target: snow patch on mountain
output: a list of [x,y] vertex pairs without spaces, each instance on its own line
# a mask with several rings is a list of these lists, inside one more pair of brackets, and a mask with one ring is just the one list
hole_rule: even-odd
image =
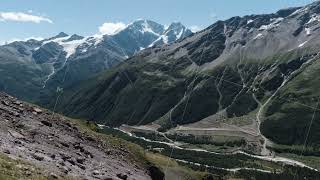
[[247,21],[247,24],[249,24],[255,21],[251,19]]
[[86,40],[86,38],[80,39],[81,40],[66,41],[72,36],[65,36],[67,37],[55,38],[57,39],[48,40],[43,42],[42,45],[44,45],[50,42],[54,42],[59,44],[59,45],[63,47],[64,51],[68,54],[66,54],[66,58],[68,58],[73,54],[76,52],[76,48],[80,45],[84,43]]
[[66,58],[68,58],[73,54],[76,52],[76,48],[85,41],[83,40],[74,40],[76,41],[72,41],[67,43],[61,44],[64,48],[64,49],[67,53]]
[[168,40],[169,42],[168,37],[167,35],[161,35],[161,36],[148,46],[148,47],[152,47],[153,46],[157,43],[159,42],[163,42],[164,44],[168,44]]
[[300,44],[299,45],[298,47],[300,48],[304,46],[308,41],[308,40]]
[[162,37],[161,37],[164,43],[167,44],[169,43],[168,36],[166,35],[162,35]]
[[158,33],[154,32],[148,23],[147,20],[144,20],[144,23],[141,25],[143,25],[143,29],[139,31],[144,34],[144,33],[148,32],[154,34],[158,36],[160,36]]
[[181,31],[180,29],[180,33],[177,35],[177,39],[180,39],[181,38],[184,31],[184,29],[182,29]]
[[305,28],[305,31],[307,35],[311,35],[311,28]]
[[264,36],[262,35],[264,34],[260,33],[258,34],[253,38],[254,40],[259,39],[260,39]]
[[96,46],[102,42],[104,38],[104,35],[100,34],[96,34],[90,37],[86,37],[86,39],[84,43],[90,46],[94,45],[95,46]]
[[300,8],[298,9],[291,14],[290,16],[293,16],[299,14],[308,10],[307,8]]
[[310,24],[314,22],[319,22],[320,20],[320,15],[314,14],[310,17],[312,18],[306,23],[309,24]]
[[268,30],[276,27],[280,25],[278,24],[285,18],[278,17],[280,18],[275,18],[271,19],[271,23],[267,25],[263,25],[258,29],[261,30]]
[[180,23],[179,22],[175,22],[173,23],[165,29],[164,33],[152,43],[148,46],[151,47],[155,45],[168,44],[180,39],[181,39],[193,33],[192,32],[192,31],[188,29]]
[[85,53],[87,52],[89,47],[96,46],[100,44],[103,40],[104,39],[104,35],[102,34],[96,34],[92,36],[82,37],[81,39],[71,40],[69,39],[73,36],[67,36],[55,38],[51,38],[47,40],[43,41],[41,46],[34,49],[35,50],[37,50],[42,46],[48,43],[53,42],[57,43],[58,44],[63,47],[63,49],[66,53],[66,57],[67,59],[72,55],[76,53],[78,47],[79,48],[81,53]]

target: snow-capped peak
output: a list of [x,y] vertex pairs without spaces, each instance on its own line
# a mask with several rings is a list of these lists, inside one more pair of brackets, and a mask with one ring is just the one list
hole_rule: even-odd
[[61,38],[68,37],[69,35],[63,32],[60,32],[59,34],[55,36],[48,39],[49,40],[51,40]]
[[127,28],[124,28],[130,30],[134,30],[138,31],[143,34],[148,33],[155,34],[153,35],[160,36],[164,31],[164,26],[153,21],[149,20],[146,20],[141,19],[137,20],[132,23],[128,24]]
[[191,34],[192,34],[191,30],[188,29],[179,22],[175,22],[171,24],[166,28],[166,29],[162,35],[160,35],[158,39],[153,42],[153,43],[148,46],[151,47],[155,45],[158,45],[171,43],[179,39],[181,39],[190,35]]
[[103,42],[109,43],[109,39],[111,39],[112,43],[117,45],[115,46],[119,46],[117,39],[124,37],[132,37],[133,39],[138,38],[140,39],[136,43],[139,48],[134,51],[138,51],[153,45],[168,44],[192,34],[192,32],[180,23],[178,22],[173,23],[166,27],[151,20],[139,19],[129,24],[124,28],[112,35],[105,35],[101,33],[96,34],[91,36],[83,37],[77,34],[69,35],[63,32],[61,32],[55,36],[40,41],[33,47],[33,51],[39,51],[43,45],[50,43],[55,43],[62,47],[65,52],[66,59],[70,58],[73,54],[77,53],[82,54],[86,53],[89,49],[95,49],[103,46]]
[[63,47],[63,48],[66,53],[66,58],[68,58],[73,54],[76,52],[76,48],[80,45],[86,41],[86,38],[80,37],[82,36],[75,35],[69,36],[65,36],[65,34],[63,34],[59,33],[58,35],[54,37],[49,39],[42,42],[42,46],[48,43],[53,42],[57,43],[58,44]]
[[143,30],[141,32],[143,33],[148,32],[152,33],[156,35],[160,35],[159,34],[153,31],[153,30],[149,25],[146,20],[145,20],[143,24]]
[[82,38],[85,38],[76,34],[72,34],[74,35],[70,36],[71,37],[66,40],[67,41],[71,41],[84,39]]
[[179,22],[174,22],[176,23],[172,23],[166,30],[164,34],[170,34],[171,32],[171,31],[175,34],[176,38],[177,39],[179,39],[183,36],[181,35],[187,31],[189,30]]

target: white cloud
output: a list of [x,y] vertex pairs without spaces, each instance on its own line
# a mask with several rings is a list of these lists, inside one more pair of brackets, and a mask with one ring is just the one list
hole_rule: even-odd
[[101,34],[112,35],[113,35],[122,30],[126,27],[126,24],[125,24],[121,22],[114,23],[110,22],[107,22],[103,24],[99,27],[99,31]]
[[30,14],[31,13],[27,14],[22,12],[0,12],[0,21],[9,21],[26,22],[32,22],[37,23],[44,22],[53,23],[53,21],[47,18],[42,16],[38,16]]
[[200,27],[196,25],[192,26],[191,25],[190,29],[193,33],[197,32],[203,29],[203,28]]

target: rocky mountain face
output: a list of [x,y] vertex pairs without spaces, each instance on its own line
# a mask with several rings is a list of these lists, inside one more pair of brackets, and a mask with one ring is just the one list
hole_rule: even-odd
[[[320,79],[318,75],[320,71],[319,49],[320,41],[320,3],[316,2],[304,7],[284,9],[272,14],[234,17],[224,21],[219,21],[207,28],[182,40],[172,44],[150,48],[142,51],[110,70],[85,82],[75,85],[64,92],[61,104],[58,108],[60,112],[77,117],[83,117],[114,126],[120,126],[121,124],[138,125],[156,124],[161,132],[175,127],[205,124],[207,128],[222,127],[226,119],[234,124],[247,123],[247,127],[254,127],[259,135],[260,131],[269,139],[275,143],[288,144],[303,144],[311,119],[313,123],[310,131],[308,145],[315,147],[320,147],[320,118],[317,109],[317,100],[319,95]],[[167,38],[161,37],[155,42],[165,42]],[[49,106],[53,103],[45,100],[41,102]],[[173,34],[179,37],[175,31],[167,31],[167,34]]]
[[[20,101],[4,93],[0,93],[0,126],[0,153],[2,158],[4,154],[11,159],[17,159],[28,162],[28,165],[16,164],[17,168],[22,170],[23,178],[31,179],[37,175],[34,172],[36,168],[41,169],[41,174],[50,179],[68,179],[70,178],[79,179],[152,179],[147,168],[143,163],[142,159],[138,160],[134,151],[130,150],[123,142],[120,146],[114,143],[115,139],[94,133],[88,127],[96,128],[94,124],[88,123],[79,124],[78,122],[26,103]],[[5,175],[5,170],[1,174],[1,178],[7,179]],[[1,166],[2,171],[5,167]]]
[[172,23],[162,34],[162,35],[157,38],[159,39],[157,39],[151,44],[148,46],[150,47],[158,45],[169,44],[177,40],[180,40],[191,35],[192,34],[191,30],[188,29],[180,23]]
[[[62,32],[55,36],[41,41],[33,40],[14,42],[0,47],[0,89],[18,97],[33,101],[37,100],[39,96],[50,92],[54,92],[60,85],[67,86],[92,77],[97,74],[118,64],[130,56],[143,49],[153,45],[160,37],[164,36],[169,39],[164,42],[156,42],[157,45],[173,42],[177,40],[182,39],[190,35],[192,32],[179,23],[173,23],[168,29],[162,25],[152,21],[146,20],[137,20],[129,25],[121,31],[113,35],[96,35],[89,37],[83,37],[75,34],[70,36]],[[176,24],[180,24],[173,32],[168,34],[172,29]]]

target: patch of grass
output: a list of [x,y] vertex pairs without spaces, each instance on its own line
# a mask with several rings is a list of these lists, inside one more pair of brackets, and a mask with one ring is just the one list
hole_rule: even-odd
[[235,125],[239,127],[249,125],[253,123],[253,120],[257,119],[256,118],[256,116],[257,110],[255,110],[251,112],[246,115],[245,115],[238,117],[234,117],[222,119],[220,122],[232,125]]
[[319,131],[320,127],[319,111],[318,110],[313,118],[314,112],[314,109],[309,107],[315,107],[317,104],[317,100],[319,95],[320,81],[318,74],[320,70],[320,60],[316,60],[308,66],[304,67],[303,71],[299,73],[278,92],[277,96],[273,98],[266,108],[266,121],[262,125],[262,133],[268,137],[268,138],[277,143],[290,145],[294,144],[298,145],[304,143],[306,137],[306,133],[308,129],[309,122],[314,119],[308,138],[308,145],[319,149],[320,145]]
[[112,135],[105,134],[101,133],[99,133],[99,129],[97,125],[93,122],[85,121],[86,120],[74,119],[68,118],[67,120],[80,129],[81,132],[98,140],[100,140],[105,143],[106,143],[107,146],[111,146],[120,149],[124,149],[129,153],[127,159],[133,163],[138,164],[142,166],[146,167],[149,166],[144,153],[144,149],[138,145],[127,141],[117,137],[115,137]]
[[207,174],[208,173],[196,171],[184,166],[182,166],[175,161],[166,156],[150,152],[146,153],[147,160],[154,164],[156,164],[164,173],[165,171],[165,176],[166,180],[186,179],[191,180],[200,180],[204,178]]
[[214,152],[223,153],[227,152],[231,152],[235,150],[236,150],[240,149],[237,147],[221,146],[214,145],[210,144],[188,144],[180,146],[186,148],[202,149]]
[[303,146],[301,145],[287,145],[273,144],[272,147],[270,147],[268,148],[274,151],[280,156],[287,157],[287,158],[296,160],[306,164],[306,165],[310,165],[309,166],[320,170],[320,156],[319,158],[320,153],[320,149],[318,149],[314,147],[309,147],[303,148]]
[[216,136],[204,135],[180,134],[168,134],[167,137],[171,139],[176,139],[176,141],[185,142],[185,143],[194,144],[200,144],[211,145],[222,146],[237,147],[241,146],[246,145],[246,141],[243,138],[234,136],[235,137],[227,136],[222,136],[218,135]]
[[270,148],[277,152],[285,153],[296,154],[300,154],[302,153],[304,155],[311,155],[320,156],[320,148],[312,147],[309,146],[304,148],[303,145],[289,145],[277,144],[273,144],[272,147],[268,147]]
[[[41,180],[49,180],[54,179],[49,177],[48,176],[48,172],[43,171],[42,169],[38,168],[33,165],[29,163],[27,163],[21,160],[15,160],[11,158],[4,154],[0,154],[0,179],[3,180],[18,180],[22,179]],[[57,179],[64,180],[70,180],[73,178],[67,177],[61,177]]]
[[309,166],[317,169],[320,170],[320,157],[318,156],[301,156],[296,154],[288,153],[280,153],[277,155],[291,159],[297,160],[298,161],[304,163]]

